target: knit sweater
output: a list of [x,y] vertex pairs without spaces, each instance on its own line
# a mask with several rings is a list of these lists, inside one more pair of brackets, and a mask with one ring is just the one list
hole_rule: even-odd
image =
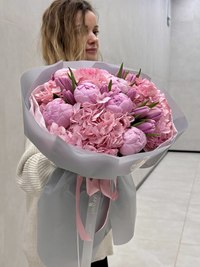
[[[25,225],[24,240],[23,249],[27,259],[29,267],[46,267],[41,261],[38,255],[37,250],[37,206],[41,191],[42,191],[46,183],[49,176],[55,170],[56,166],[49,160],[29,141],[27,140],[26,149],[19,162],[17,169],[17,184],[26,192],[27,208],[27,213]],[[95,257],[95,261],[100,260],[113,253],[111,233],[108,233],[100,245],[98,249],[97,253]]]

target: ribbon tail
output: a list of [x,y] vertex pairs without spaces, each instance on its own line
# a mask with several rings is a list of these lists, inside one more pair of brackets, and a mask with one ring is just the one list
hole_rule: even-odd
[[110,199],[115,200],[118,198],[117,183],[117,177],[114,181],[110,180],[101,180],[100,183],[100,189],[103,195],[104,195]]
[[94,238],[96,225],[98,212],[101,198],[101,192],[98,192],[94,194],[89,198],[89,201],[86,219],[86,227],[85,225],[86,230],[89,234],[91,238],[91,242],[87,242],[87,240],[84,240],[83,245],[83,250],[81,263],[81,267],[90,267],[91,265],[93,249]]
[[86,187],[87,193],[90,197],[91,196],[99,191],[100,191],[99,181],[98,179],[86,178]]
[[83,181],[83,177],[79,176],[77,176],[76,193],[76,224],[78,231],[79,234],[82,240],[91,241],[91,239],[89,235],[86,231],[83,225],[80,214],[80,204],[79,206],[80,200],[80,189]]

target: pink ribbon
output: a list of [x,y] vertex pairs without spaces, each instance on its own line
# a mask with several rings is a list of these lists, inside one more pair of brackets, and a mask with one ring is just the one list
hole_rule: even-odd
[[[118,196],[117,187],[117,179],[113,180],[106,180],[98,179],[86,178],[86,189],[87,193],[90,197],[96,193],[100,191],[103,195],[107,197],[111,200],[116,200]],[[80,204],[79,206],[80,200],[80,192],[81,186],[83,182],[83,177],[81,176],[77,176],[76,193],[76,224],[78,231],[79,234],[82,240],[88,241],[92,241],[89,235],[86,231],[81,219],[80,212]],[[108,209],[107,211],[107,215],[105,219],[105,221],[102,227],[106,224],[108,216]]]

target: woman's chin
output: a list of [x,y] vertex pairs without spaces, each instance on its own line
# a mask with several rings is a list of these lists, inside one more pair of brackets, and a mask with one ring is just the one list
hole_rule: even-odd
[[98,55],[96,54],[88,54],[87,52],[86,56],[86,60],[91,61],[97,61],[98,59]]

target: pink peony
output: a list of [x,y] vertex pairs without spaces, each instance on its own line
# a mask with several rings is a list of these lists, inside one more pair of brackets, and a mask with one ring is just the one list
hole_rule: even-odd
[[130,87],[127,92],[126,94],[133,102],[134,100],[136,95],[136,91],[134,87]]
[[64,77],[68,77],[69,69],[67,68],[63,68],[58,70],[54,73],[53,77],[54,79]]
[[90,82],[85,82],[77,86],[74,92],[74,97],[76,101],[77,102],[82,103],[86,102],[91,103],[95,103],[97,102],[97,98],[100,93],[99,88],[94,84]]
[[125,132],[123,137],[124,141],[124,142],[120,149],[120,153],[123,155],[129,155],[137,153],[141,151],[145,146],[147,142],[146,136],[142,131],[135,127],[132,127]]
[[53,122],[57,124],[58,126],[62,126],[65,128],[67,128],[70,124],[70,117],[72,116],[73,110],[72,106],[70,104],[66,104],[62,99],[58,98],[57,98],[50,102],[48,103],[44,109],[43,107],[43,116],[46,123],[47,127],[51,125]]
[[127,93],[129,90],[131,88],[126,80],[119,78],[113,75],[110,75],[110,80],[112,80],[112,86],[111,90],[114,92],[120,93],[121,92],[125,94],[127,94]]
[[133,104],[130,98],[124,94],[122,93],[118,93],[120,94],[113,94],[111,98],[107,103],[106,105],[106,109],[115,113],[120,113],[122,114],[129,113],[131,112],[133,108]]

